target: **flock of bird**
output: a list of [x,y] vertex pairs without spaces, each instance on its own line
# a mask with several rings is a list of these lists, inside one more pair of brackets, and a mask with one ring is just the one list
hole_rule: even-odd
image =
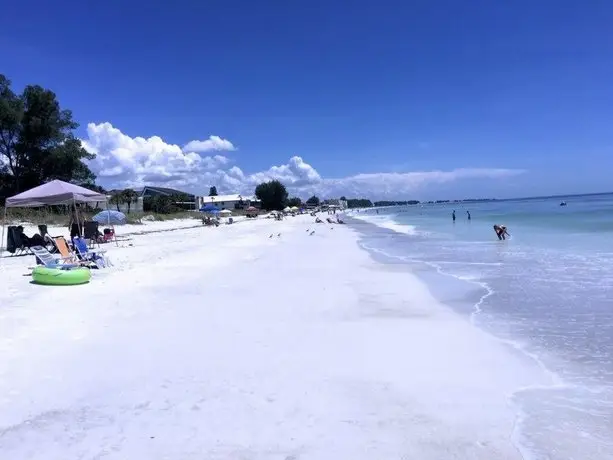
[[[306,232],[310,234],[308,235],[311,236],[315,233],[315,230],[307,229]],[[269,239],[273,238],[274,234],[270,234]],[[281,237],[281,233],[279,233],[275,236],[280,237]],[[329,228],[332,230],[335,228],[331,227]]]

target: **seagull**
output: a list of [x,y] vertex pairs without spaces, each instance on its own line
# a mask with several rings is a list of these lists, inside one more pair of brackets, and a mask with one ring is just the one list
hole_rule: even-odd
[[272,238],[273,236],[273,234],[270,234],[269,238]]
[[310,234],[310,236],[314,234],[315,233],[314,229]]
[[277,237],[280,237],[281,235],[281,233],[279,233],[278,232]]

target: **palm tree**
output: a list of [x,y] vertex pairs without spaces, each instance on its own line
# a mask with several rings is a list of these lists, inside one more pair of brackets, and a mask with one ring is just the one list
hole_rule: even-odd
[[118,212],[121,209],[119,208],[120,204],[124,202],[123,196],[122,193],[124,192],[116,192],[111,195],[111,196],[108,202],[111,204],[115,204]]
[[123,202],[127,204],[127,212],[129,215],[131,208],[131,204],[137,202],[139,196],[138,193],[131,189],[127,189],[122,192],[121,193],[121,197],[123,201]]

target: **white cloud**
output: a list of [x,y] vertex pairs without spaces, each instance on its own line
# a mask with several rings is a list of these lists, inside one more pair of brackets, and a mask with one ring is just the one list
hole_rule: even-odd
[[88,137],[82,141],[85,148],[97,156],[90,164],[100,183],[108,188],[134,187],[146,184],[173,187],[198,194],[207,192],[209,186],[215,185],[220,193],[253,193],[254,187],[263,181],[278,179],[287,186],[291,194],[296,194],[303,197],[315,193],[323,197],[335,197],[342,196],[400,199],[415,196],[418,191],[427,186],[446,183],[459,180],[482,179],[498,179],[520,174],[522,170],[478,168],[400,173],[369,173],[340,178],[324,178],[300,156],[292,156],[286,164],[270,167],[268,170],[247,174],[227,157],[221,155],[203,156],[174,144],[165,143],[159,136],[147,138],[127,136],[109,123],[89,123],[87,130]]
[[236,150],[233,144],[228,140],[215,135],[211,135],[208,139],[203,141],[197,140],[193,140],[189,142],[183,147],[183,151],[194,152],[224,151],[232,151]]

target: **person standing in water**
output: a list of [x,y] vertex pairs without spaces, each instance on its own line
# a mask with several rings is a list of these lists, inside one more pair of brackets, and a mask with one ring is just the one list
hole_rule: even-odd
[[452,213],[452,219],[454,223],[456,219],[456,217],[455,210],[453,210]]
[[467,214],[467,218],[469,222],[471,220],[471,216],[470,211],[467,210],[466,212]]
[[501,226],[495,224],[493,227],[499,240],[503,240],[507,239],[505,237],[510,235],[507,231],[506,226],[503,225]]

